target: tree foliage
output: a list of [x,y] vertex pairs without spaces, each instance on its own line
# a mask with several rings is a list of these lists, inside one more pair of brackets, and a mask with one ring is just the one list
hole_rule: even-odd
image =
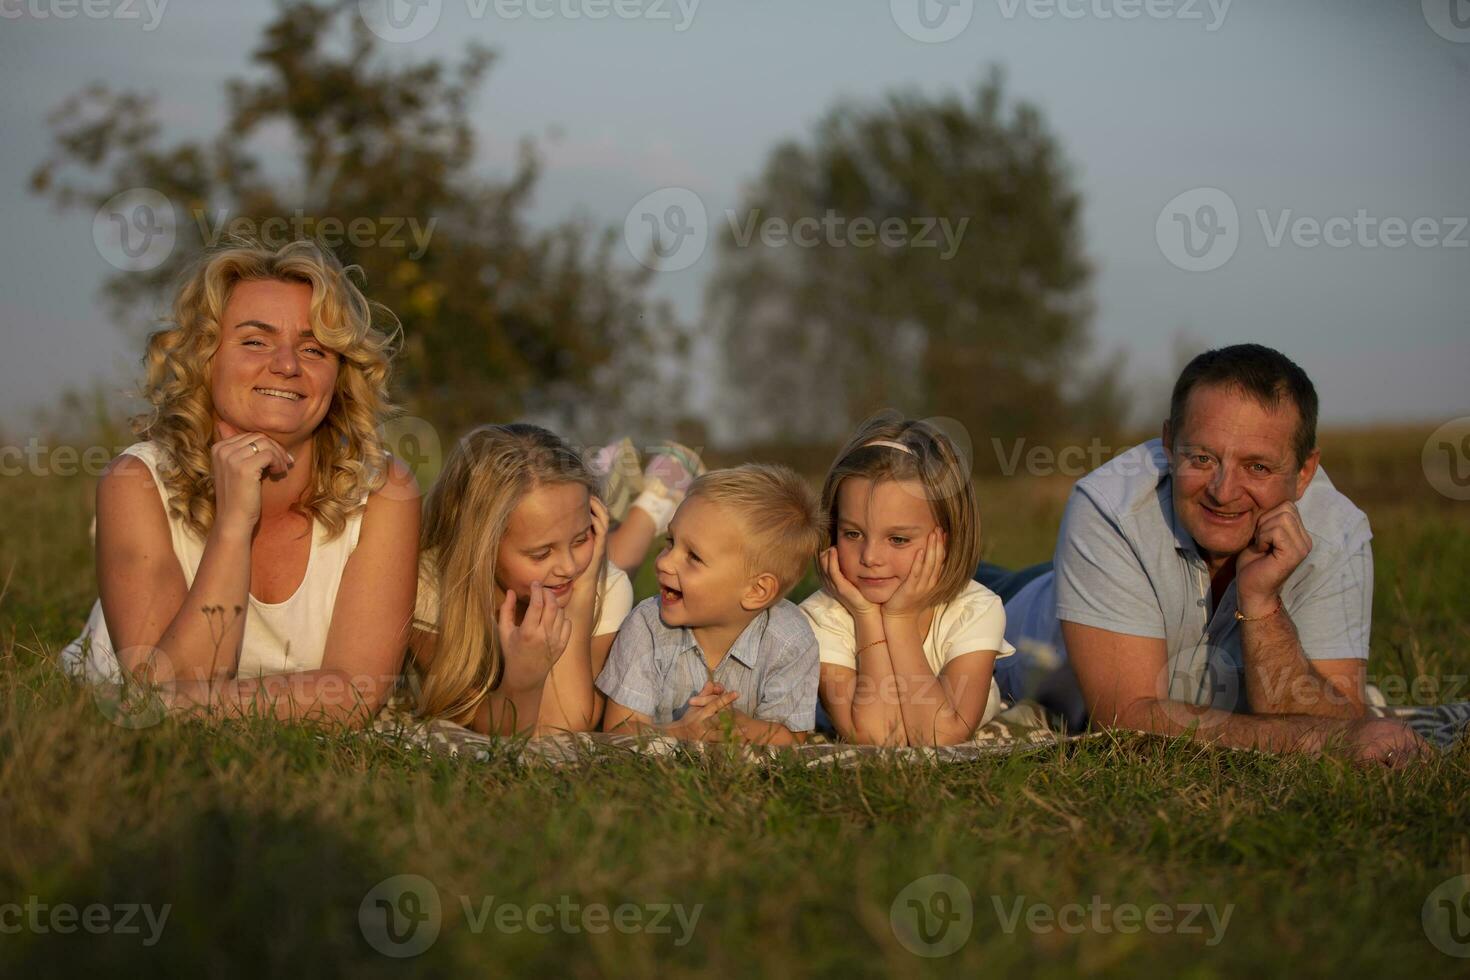
[[[147,272],[118,272],[104,290],[120,317],[163,308],[183,267],[205,246],[232,229],[300,229],[330,241],[343,261],[361,266],[368,295],[394,311],[404,327],[404,348],[396,366],[395,393],[412,411],[452,428],[532,414],[579,432],[629,422],[630,394],[658,358],[678,349],[682,339],[665,305],[648,298],[649,272],[617,263],[614,232],[574,220],[543,231],[530,229],[524,216],[539,173],[535,149],[523,140],[512,174],[498,181],[476,175],[476,137],[469,118],[470,101],[495,60],[490,50],[471,43],[459,64],[389,61],[356,13],[356,0],[288,1],[265,29],[252,56],[258,74],[224,83],[225,113],[217,134],[164,145],[153,97],[95,84],[69,97],[52,115],[54,151],[32,174],[32,188],[63,207],[98,208],[123,189],[152,188],[173,203],[179,241],[166,262]],[[374,223],[374,237],[356,240],[344,230],[365,217]],[[429,231],[420,255],[409,222]]]
[[[1082,250],[1081,202],[1061,153],[1038,111],[1025,104],[1007,105],[999,75],[993,74],[967,98],[895,94],[878,106],[839,105],[821,121],[809,142],[778,145],[721,237],[720,268],[709,290],[710,311],[721,336],[732,394],[730,410],[746,430],[776,441],[805,442],[839,439],[855,421],[877,406],[895,405],[914,415],[954,417],[973,433],[1039,438],[1067,431],[1103,431],[1116,424],[1123,408],[1111,370],[1087,371],[1090,266]],[[807,248],[757,231],[763,227],[794,228],[805,217]],[[837,231],[813,234],[813,218]],[[878,233],[888,222],[888,244]]]

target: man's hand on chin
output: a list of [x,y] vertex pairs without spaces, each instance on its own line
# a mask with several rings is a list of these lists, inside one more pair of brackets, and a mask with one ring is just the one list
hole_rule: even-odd
[[1264,618],[1276,611],[1285,582],[1312,550],[1312,541],[1302,522],[1294,501],[1286,501],[1261,515],[1251,542],[1236,558],[1237,606],[1242,615],[1250,619]]

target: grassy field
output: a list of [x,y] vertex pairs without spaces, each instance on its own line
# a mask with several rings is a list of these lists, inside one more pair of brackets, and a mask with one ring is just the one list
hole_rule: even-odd
[[[95,593],[87,533],[92,485],[86,477],[0,477],[0,975],[21,977],[156,968],[192,975],[457,973],[587,977],[662,972],[688,976],[846,974],[1269,976],[1465,976],[1470,963],[1440,951],[1420,923],[1426,900],[1441,881],[1470,872],[1470,750],[1462,749],[1399,773],[1355,769],[1335,760],[1274,759],[1139,737],[1101,739],[1034,755],[937,768],[875,764],[856,770],[746,767],[727,758],[617,761],[568,772],[422,757],[368,739],[280,726],[164,723],[135,731],[115,725],[51,666],[55,649],[76,634]],[[1370,671],[1380,682],[1404,679],[1407,699],[1470,698],[1470,622],[1460,588],[1470,564],[1470,504],[1444,499],[1426,483],[1418,459],[1428,428],[1338,435],[1324,440],[1326,467],[1373,519],[1377,578]],[[990,559],[1015,565],[1048,558],[1068,479],[986,480],[981,487]],[[376,952],[360,924],[359,909],[386,895],[404,911],[397,875],[421,875],[414,892],[426,905],[420,955],[404,963]],[[929,910],[929,931],[913,932],[913,909]]]

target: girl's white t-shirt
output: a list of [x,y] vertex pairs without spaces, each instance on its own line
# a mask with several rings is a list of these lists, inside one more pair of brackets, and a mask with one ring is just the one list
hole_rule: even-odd
[[[633,606],[633,589],[628,576],[622,569],[608,561],[599,588],[600,612],[591,635],[600,636],[616,633]],[[428,632],[435,632],[438,619],[438,598],[437,583],[432,561],[421,560],[413,627]]]
[[[1004,639],[1006,620],[1002,602],[996,594],[978,582],[971,581],[957,598],[936,607],[922,646],[927,662],[937,676],[951,660],[969,652],[994,650],[998,659],[1012,655],[1016,649]],[[836,598],[822,589],[802,601],[800,608],[809,618],[818,642],[821,662],[857,669],[855,626],[852,617]],[[998,686],[992,674],[987,705],[981,725],[1000,712],[1001,700]]]
[[[278,603],[264,603],[250,595],[245,613],[245,629],[236,675],[241,678],[318,669],[321,665],[340,582],[347,563],[358,542],[363,512],[360,508],[348,517],[344,531],[328,541],[324,524],[313,520],[312,540],[306,572],[295,594]],[[96,601],[81,635],[60,652],[61,665],[72,675],[94,682],[121,682],[121,672],[109,637],[100,600]],[[147,466],[163,501],[168,520],[172,549],[184,575],[186,587],[191,587],[204,553],[204,539],[168,507],[168,493],[159,470],[162,447],[150,441],[129,446],[124,453],[141,459]]]

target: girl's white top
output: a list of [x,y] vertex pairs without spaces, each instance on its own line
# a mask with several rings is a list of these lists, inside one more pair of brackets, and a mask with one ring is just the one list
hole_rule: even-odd
[[[360,508],[349,517],[342,533],[328,541],[323,523],[313,520],[313,536],[305,577],[294,594],[280,603],[264,603],[250,595],[245,610],[245,631],[236,676],[240,678],[317,669],[321,664],[342,574],[358,540],[363,512]],[[62,666],[72,675],[94,682],[121,681],[120,669],[106,628],[100,598],[94,605],[82,634],[59,654]],[[188,587],[192,587],[204,550],[204,539],[168,509],[168,493],[158,469],[162,448],[154,442],[140,442],[123,451],[146,463],[162,499],[168,519],[172,547]],[[215,617],[234,615],[231,610],[209,614]]]
[[[957,598],[936,607],[922,648],[929,666],[937,676],[951,660],[971,652],[996,651],[997,659],[1012,655],[1016,649],[1005,640],[1005,612],[1000,598],[980,583],[971,581]],[[818,641],[821,661],[853,669],[857,668],[855,627],[852,617],[837,599],[820,589],[802,602],[800,608],[809,617]],[[1000,711],[1001,699],[999,689],[992,674],[987,706],[981,724],[989,721]]]

